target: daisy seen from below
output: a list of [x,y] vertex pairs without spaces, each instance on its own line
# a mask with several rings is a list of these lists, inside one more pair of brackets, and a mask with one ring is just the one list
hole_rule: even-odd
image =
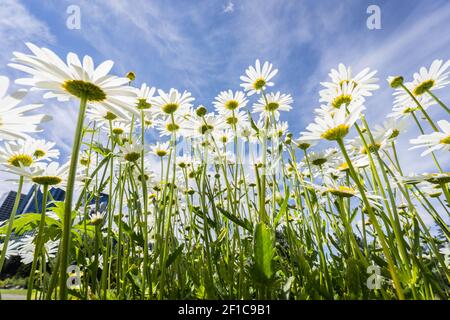
[[344,84],[351,84],[355,87],[358,87],[360,94],[364,96],[368,96],[372,95],[371,91],[377,90],[380,86],[375,83],[379,80],[373,76],[378,72],[376,70],[372,71],[368,68],[364,69],[354,76],[353,75],[351,66],[346,67],[344,64],[340,63],[337,69],[331,69],[329,76],[332,82],[321,82],[321,85],[327,88],[338,90],[338,89],[343,87]]
[[243,82],[240,86],[244,88],[248,95],[250,96],[258,92],[258,94],[268,86],[272,86],[275,84],[270,81],[277,73],[278,71],[277,69],[273,69],[273,65],[267,61],[263,65],[261,69],[261,67],[259,59],[257,59],[254,66],[249,66],[245,73],[247,74],[240,77]]
[[151,146],[151,152],[155,155],[161,158],[166,156],[169,154],[170,148],[170,143],[169,141],[161,143],[159,142],[158,141],[155,145]]
[[272,114],[277,121],[280,115],[280,111],[290,111],[292,108],[291,104],[294,102],[290,94],[281,94],[279,91],[275,93],[270,93],[265,96],[260,98],[257,103],[253,104],[253,113],[259,113],[261,118],[265,119],[270,118]]
[[142,152],[144,149],[142,145],[135,143],[126,141],[121,147],[120,145],[120,152],[121,156],[125,161],[126,162],[135,162],[139,159],[140,159]]
[[10,95],[7,95],[9,84],[9,78],[0,75],[0,141],[4,139],[9,140],[20,139],[24,139],[28,138],[27,133],[33,133],[41,131],[40,124],[51,119],[51,117],[41,114],[31,115],[28,113],[42,107],[42,104],[33,104],[18,106],[26,95],[27,91],[22,89],[15,92]]
[[417,145],[409,149],[422,148],[428,148],[420,155],[422,156],[426,155],[436,150],[450,151],[450,122],[446,120],[441,120],[436,122],[442,131],[443,132],[434,132],[430,134],[422,135],[415,139],[411,139],[410,143]]
[[57,159],[59,155],[59,151],[57,149],[53,149],[55,143],[51,142],[47,142],[44,140],[36,140],[32,138],[29,138],[25,140],[11,141],[5,142],[4,146],[0,148],[0,163],[18,167],[28,167],[38,162],[53,159]]
[[421,67],[420,70],[413,75],[414,79],[412,83],[413,91],[414,95],[419,96],[433,89],[434,90],[441,89],[446,85],[450,83],[448,79],[450,72],[448,70],[450,66],[450,60],[446,60],[445,64],[443,60],[434,60],[428,69]]
[[142,110],[147,110],[151,108],[152,107],[153,97],[157,89],[153,87],[149,87],[146,83],[143,83],[140,88],[141,89],[136,89],[137,99],[136,105],[137,109]]
[[154,99],[154,104],[157,110],[155,110],[156,114],[164,119],[170,117],[176,113],[179,114],[185,114],[189,112],[193,101],[196,99],[190,95],[192,93],[185,91],[181,94],[177,89],[171,88],[169,92],[167,93],[159,89],[158,92],[159,96]]
[[361,115],[362,106],[358,106],[348,115],[345,105],[343,105],[333,114],[325,113],[321,116],[316,117],[314,122],[308,125],[306,129],[308,130],[301,133],[301,136],[298,140],[298,142],[312,140],[339,140],[345,137],[348,133],[351,127]]
[[364,102],[364,98],[359,89],[352,83],[343,83],[342,86],[335,88],[331,88],[324,89],[319,92],[320,96],[319,102],[324,102],[329,109],[339,109],[343,105],[347,106],[351,113],[353,106],[357,107]]
[[246,97],[244,92],[240,91],[233,92],[231,89],[227,91],[222,91],[219,95],[215,97],[215,101],[213,103],[217,112],[220,114],[230,114],[238,112],[238,110],[245,107],[248,101]]
[[40,48],[31,43],[27,43],[27,47],[32,51],[32,54],[26,54],[15,52],[13,62],[9,66],[29,74],[33,77],[27,78],[17,79],[16,83],[33,87],[33,89],[48,91],[44,94],[44,98],[56,98],[60,101],[67,101],[72,98],[85,99],[89,102],[95,105],[101,105],[110,110],[111,112],[125,116],[124,110],[132,112],[133,110],[130,103],[135,96],[135,92],[133,88],[128,85],[129,79],[125,77],[120,77],[108,74],[111,70],[114,63],[109,60],[105,61],[95,68],[92,58],[86,55],[81,62],[77,55],[71,52],[67,56],[67,62],[62,61],[53,51],[46,48]]

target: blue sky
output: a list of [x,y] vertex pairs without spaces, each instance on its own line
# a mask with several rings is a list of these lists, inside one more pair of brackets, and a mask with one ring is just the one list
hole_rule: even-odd
[[[131,70],[137,73],[136,86],[143,82],[165,90],[172,88],[191,91],[196,98],[196,102],[210,106],[214,97],[223,89],[239,89],[239,77],[256,58],[270,61],[280,70],[275,79],[275,89],[293,95],[295,103],[291,112],[282,116],[289,121],[291,131],[297,136],[314,117],[312,110],[318,106],[319,82],[327,79],[328,70],[343,62],[357,71],[367,66],[378,71],[381,88],[367,102],[367,117],[371,124],[381,122],[392,106],[392,92],[385,80],[387,76],[401,74],[408,80],[420,66],[429,66],[433,59],[450,59],[450,1],[410,0],[372,1],[356,0],[341,1],[331,0],[313,1],[207,0],[187,1],[39,0],[0,0],[0,74],[15,78],[20,74],[6,66],[14,51],[26,51],[24,41],[31,41],[41,46],[47,46],[63,57],[70,51],[91,55],[97,64],[107,58],[115,61],[114,72],[121,75]],[[77,107],[73,105],[62,105],[56,101],[46,100],[46,112],[54,115],[55,121],[46,124],[43,136],[55,140],[65,153],[70,148]],[[408,151],[407,139],[417,134],[416,129],[404,137],[401,159],[410,171],[433,171],[432,161],[418,161],[420,152]],[[381,30],[369,30],[366,26],[368,5],[378,5],[381,10]],[[81,10],[81,30],[71,30],[66,27],[68,5],[78,5]],[[449,117],[435,108],[430,111],[435,120]],[[438,93],[446,102],[450,102],[449,88]],[[449,155],[439,155],[443,162],[450,163]],[[31,95],[34,101],[42,100],[40,95]]]

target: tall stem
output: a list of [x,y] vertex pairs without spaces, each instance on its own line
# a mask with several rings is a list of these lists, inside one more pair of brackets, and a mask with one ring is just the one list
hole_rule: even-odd
[[73,143],[70,166],[66,191],[64,213],[63,230],[62,245],[60,253],[61,257],[59,286],[60,290],[60,300],[67,300],[67,288],[66,284],[67,278],[67,270],[70,248],[71,223],[72,224],[71,218],[72,204],[75,180],[77,166],[82,137],[82,133],[87,101],[87,96],[83,95],[80,100],[80,104],[78,118]]
[[23,176],[20,176],[19,181],[18,188],[13,207],[13,209],[9,218],[8,227],[5,239],[3,243],[3,246],[0,259],[0,272],[2,270],[6,256],[6,254],[12,230],[13,223],[17,212],[20,201],[23,184],[24,179]]
[[[36,269],[37,261],[40,255],[43,244],[43,233],[45,224],[46,208],[48,192],[48,185],[43,185],[43,195],[40,221],[36,238],[35,248],[34,253],[31,269],[28,281],[27,300],[30,300],[31,298],[33,287],[34,277]],[[45,259],[43,259],[41,263],[45,263]]]
[[439,99],[429,90],[426,90],[427,93],[448,113],[450,113],[450,109]]
[[420,103],[417,99],[406,86],[402,84],[402,87],[408,94],[413,100],[416,104],[419,109],[423,114],[428,121],[433,130],[437,132],[439,131],[438,129],[428,114]]
[[365,207],[366,207],[370,217],[370,219],[378,235],[382,249],[386,257],[392,279],[399,298],[399,299],[404,300],[404,296],[403,291],[401,287],[400,282],[396,273],[395,266],[392,258],[389,252],[385,236],[378,222],[370,204],[365,193],[364,187],[363,187],[348,155],[343,140],[339,139],[337,141],[347,163],[349,167],[350,174],[355,182],[363,200]]

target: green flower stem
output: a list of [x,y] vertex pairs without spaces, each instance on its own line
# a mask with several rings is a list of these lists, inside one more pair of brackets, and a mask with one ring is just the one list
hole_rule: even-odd
[[62,248],[59,254],[61,254],[60,279],[59,283],[60,293],[60,300],[67,300],[67,272],[68,262],[70,255],[71,229],[72,221],[71,222],[72,204],[76,172],[82,137],[83,126],[87,102],[87,98],[84,94],[80,100],[80,104],[78,118],[74,138],[67,184],[65,198],[65,202],[63,226]]
[[450,205],[450,193],[446,184],[447,183],[440,183],[440,185],[446,198],[447,203]]
[[[51,300],[53,292],[57,284],[58,274],[58,272],[55,272],[55,270],[57,271],[59,268],[61,257],[59,254],[56,259],[55,263],[52,268],[52,273],[50,278],[49,285],[48,289],[46,293],[45,300]],[[59,249],[61,246],[61,241],[59,244]]]
[[[417,117],[413,111],[412,113],[411,113],[414,119],[414,120],[418,127],[422,135],[425,134],[425,133]],[[434,153],[435,152],[431,152],[432,157],[440,173],[444,172],[443,171]]]
[[[384,168],[385,166],[383,160],[382,160],[378,150],[375,149],[375,154],[381,169],[381,173],[384,179],[386,185],[389,198],[391,203],[392,209],[392,213],[394,217],[393,222],[393,227],[395,236],[398,242],[398,244],[403,261],[407,264],[406,269],[410,276],[410,264],[409,257],[406,250],[406,246],[401,227],[399,220],[398,214],[395,201],[395,197],[391,187],[389,179]],[[372,145],[375,145],[375,141],[371,131],[364,116],[362,116],[362,121],[365,128],[367,132]]]
[[141,153],[140,165],[141,169],[141,179],[143,199],[144,209],[143,211],[144,219],[143,231],[144,235],[144,249],[143,272],[144,272],[142,284],[142,298],[145,299],[145,295],[146,289],[147,278],[149,278],[148,267],[148,250],[149,252],[148,243],[148,199],[147,182],[145,176],[144,148],[145,144],[145,118],[144,113],[141,109],[141,142],[143,149]]
[[438,132],[439,131],[438,129],[428,114],[420,103],[410,90],[403,84],[401,84],[401,86],[408,94],[413,100],[416,104],[419,109],[423,114],[429,123],[433,130]]
[[377,233],[383,251],[386,257],[389,268],[390,273],[399,299],[403,300],[405,299],[402,287],[399,280],[396,272],[394,263],[388,248],[385,236],[378,222],[371,206],[365,193],[364,187],[362,185],[355,170],[346,150],[343,139],[339,139],[337,142],[344,156],[349,167],[349,170],[353,180],[354,180],[360,193],[368,213],[371,221]]
[[[109,288],[106,284],[110,278],[110,257],[113,243],[112,240],[113,201],[114,197],[113,185],[114,175],[114,156],[111,156],[109,166],[108,196],[107,211],[107,220],[108,222],[107,229],[106,250],[103,256],[103,267],[101,277],[101,287],[104,291],[103,292],[103,298],[106,299],[107,297],[107,292]],[[112,129],[112,122],[113,121],[109,120],[109,124],[111,147],[111,153],[114,153],[115,146],[116,146]]]
[[450,109],[439,99],[429,90],[426,90],[426,91],[440,106],[448,113],[450,113]]
[[[28,281],[27,294],[27,300],[30,300],[32,296],[32,292],[34,284],[34,278],[36,270],[37,261],[40,256],[42,248],[44,244],[43,239],[44,228],[45,226],[46,211],[48,192],[49,185],[43,185],[43,193],[41,213],[40,221],[37,233],[35,240],[35,246],[34,255],[33,259],[30,273]],[[46,263],[44,258],[41,262],[41,265]]]
[[8,226],[1,253],[0,260],[0,273],[3,268],[4,262],[6,257],[6,253],[8,248],[9,241],[11,236],[14,220],[17,212],[21,197],[21,193],[23,185],[24,180],[24,176],[20,176],[19,179],[18,188],[15,199],[12,211],[10,217],[9,216]]

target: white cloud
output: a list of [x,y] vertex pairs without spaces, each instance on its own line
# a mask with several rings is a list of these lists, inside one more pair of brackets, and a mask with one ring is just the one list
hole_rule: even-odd
[[230,1],[223,7],[223,12],[226,13],[232,13],[234,10],[234,3]]
[[24,42],[37,40],[47,42],[53,42],[54,38],[45,22],[41,21],[32,14],[29,11],[19,0],[1,0],[0,21],[0,70],[6,70],[5,67],[7,62],[12,56],[12,51],[24,48]]

